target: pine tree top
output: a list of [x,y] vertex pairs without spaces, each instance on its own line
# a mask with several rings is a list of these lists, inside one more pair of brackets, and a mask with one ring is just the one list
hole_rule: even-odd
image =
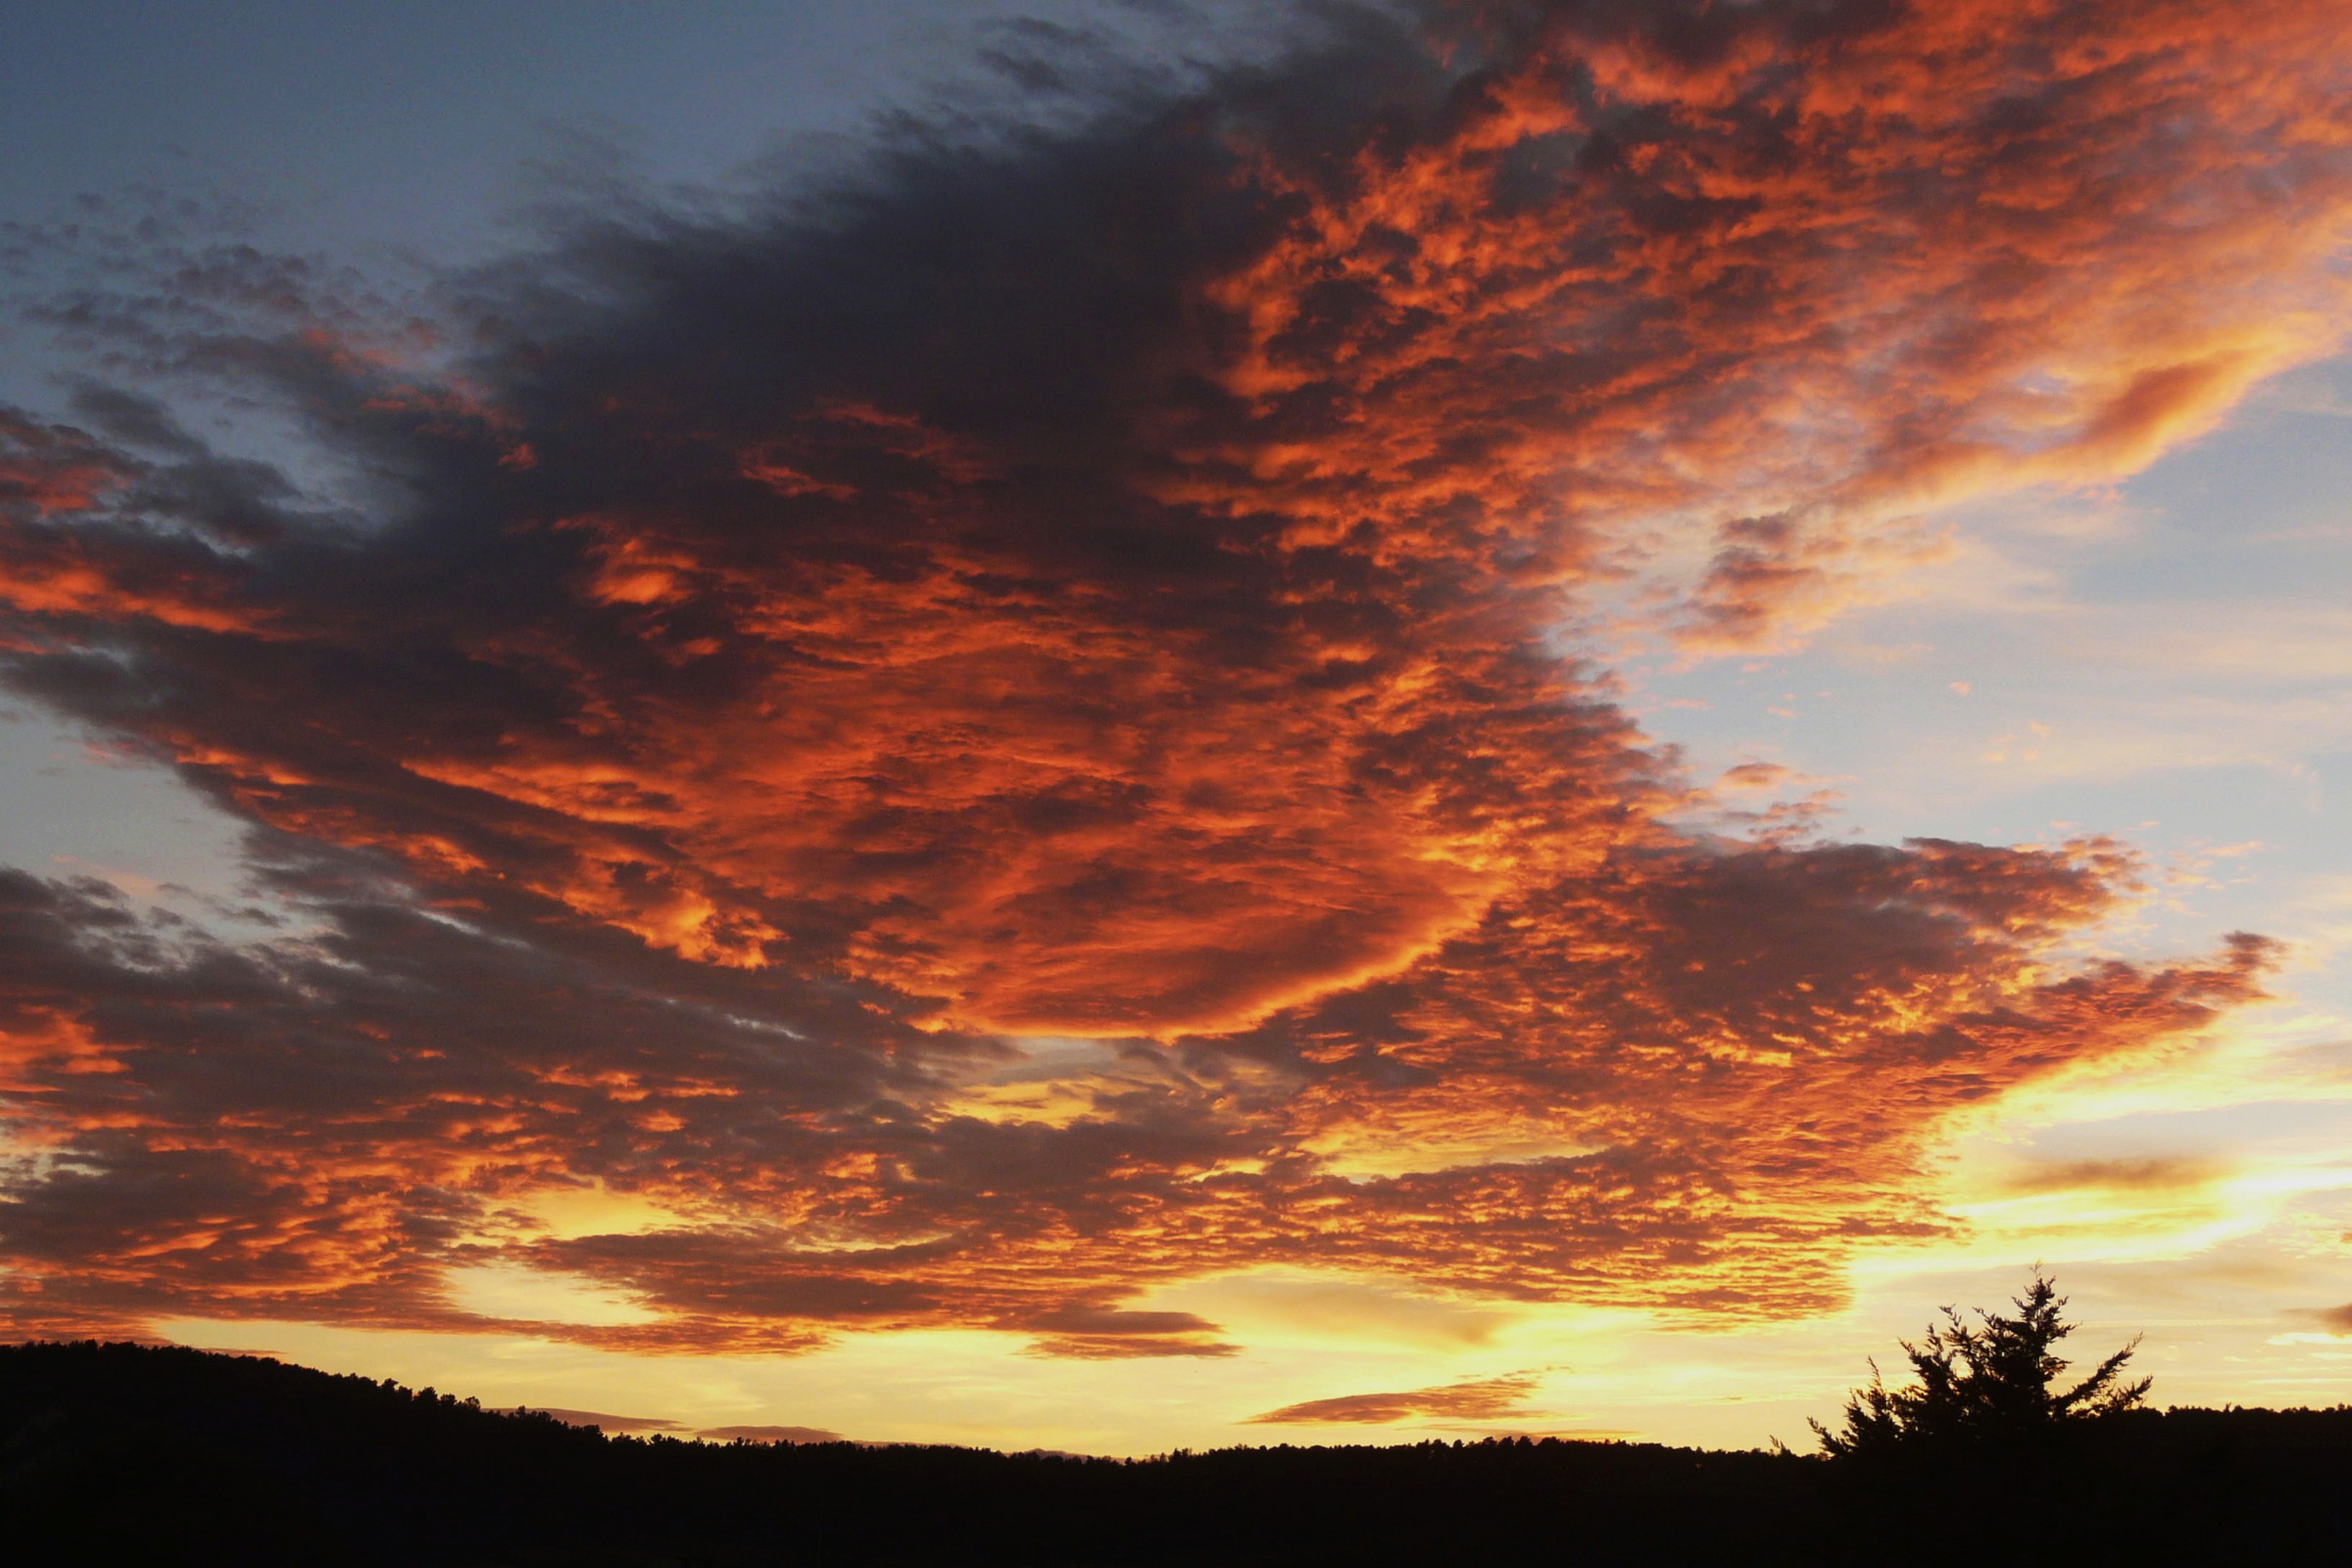
[[2068,1299],[2058,1295],[2052,1280],[2037,1269],[2028,1292],[2013,1298],[2014,1316],[1977,1308],[1974,1325],[1949,1305],[1921,1342],[1899,1342],[1917,1379],[1913,1386],[1889,1390],[1873,1360],[1871,1384],[1848,1396],[1840,1431],[1810,1423],[1825,1452],[1837,1458],[1865,1457],[1924,1447],[2011,1446],[2070,1423],[2106,1416],[2141,1405],[2153,1379],[2123,1380],[2123,1372],[2140,1343],[2136,1338],[2107,1357],[2087,1377],[2063,1390],[2056,1382],[2072,1365],[2052,1348],[2075,1330],[2061,1315]]

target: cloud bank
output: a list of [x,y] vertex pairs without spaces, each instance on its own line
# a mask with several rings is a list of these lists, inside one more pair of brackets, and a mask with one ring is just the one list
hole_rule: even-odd
[[[1568,629],[1632,572],[1688,567],[1652,621],[1698,652],[1772,647],[1918,553],[1919,509],[1992,486],[2112,478],[2214,420],[2251,381],[2336,340],[2352,155],[2341,10],[2322,3],[1592,3],[1336,12],[1293,53],[1158,89],[1130,76],[1053,124],[906,127],[851,173],[718,213],[620,204],[404,318],[301,267],[229,249],[186,254],[152,292],[91,290],[46,308],[111,376],[61,414],[0,416],[0,657],[10,688],[159,759],[251,827],[255,883],[292,920],[275,940],[236,945],[139,911],[104,885],[0,875],[0,1071],[13,1139],[0,1292],[20,1331],[109,1332],[170,1313],[479,1329],[442,1283],[452,1267],[515,1261],[629,1293],[649,1321],[506,1325],[643,1349],[801,1348],[851,1327],[989,1326],[1066,1355],[1225,1354],[1216,1323],[1124,1304],[1156,1283],[1269,1265],[1345,1270],[1490,1297],[1749,1315],[1830,1305],[1853,1247],[1946,1224],[1920,1196],[1920,1162],[1949,1115],[2057,1068],[2149,1049],[2255,994],[2265,945],[2148,966],[2063,956],[2132,887],[2122,850],[1720,839],[1683,824],[1701,798],[1620,710]],[[137,380],[217,386],[291,420],[303,471],[218,451]],[[549,1204],[587,1192],[636,1206],[627,1225],[551,1226]]]

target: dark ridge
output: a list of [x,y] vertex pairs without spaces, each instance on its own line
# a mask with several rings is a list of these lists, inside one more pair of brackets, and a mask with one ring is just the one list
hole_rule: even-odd
[[449,1568],[752,1568],[757,1565],[1307,1568],[1367,1564],[1573,1564],[2319,1562],[2352,1540],[2352,1410],[2179,1410],[2123,1415],[2029,1454],[1974,1457],[1871,1474],[1796,1454],[1515,1439],[1404,1446],[1238,1448],[1129,1461],[914,1446],[709,1444],[601,1435],[538,1414],[501,1414],[436,1392],[187,1348],[79,1343],[0,1347],[0,1557],[29,1564],[445,1565]]

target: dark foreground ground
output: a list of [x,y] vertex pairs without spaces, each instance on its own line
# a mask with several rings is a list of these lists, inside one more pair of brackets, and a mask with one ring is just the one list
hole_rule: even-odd
[[1039,1568],[1318,1568],[1322,1565],[1909,1563],[2317,1563],[2352,1561],[2352,1411],[2175,1410],[2123,1417],[2028,1454],[1930,1458],[1876,1476],[1794,1455],[1527,1441],[1376,1448],[1245,1448],[1130,1462],[912,1446],[726,1446],[602,1437],[538,1416],[496,1415],[439,1396],[261,1360],[185,1350],[83,1344],[0,1347],[0,1559],[30,1564],[434,1565],[649,1568],[653,1565],[1035,1565]]

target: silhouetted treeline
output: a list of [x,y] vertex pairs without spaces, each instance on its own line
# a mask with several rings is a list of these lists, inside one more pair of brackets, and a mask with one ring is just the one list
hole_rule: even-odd
[[261,1360],[180,1349],[81,1344],[0,1347],[0,1555],[30,1563],[410,1565],[649,1568],[653,1565],[1003,1565],[1006,1568],[1319,1568],[1323,1565],[1922,1563],[1928,1562],[2320,1562],[2352,1543],[2352,1410],[2129,1412],[2018,1453],[1914,1454],[1875,1467],[1785,1454],[1518,1440],[1392,1447],[1240,1448],[1132,1462],[926,1446],[710,1445],[602,1436],[540,1416],[495,1415],[453,1397]]

